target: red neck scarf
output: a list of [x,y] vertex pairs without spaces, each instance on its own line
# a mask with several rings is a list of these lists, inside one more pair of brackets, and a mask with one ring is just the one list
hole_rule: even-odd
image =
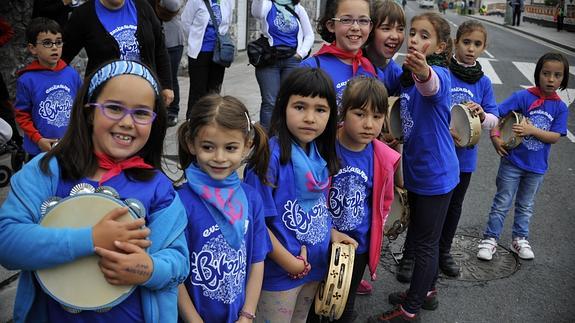
[[318,56],[324,54],[331,54],[340,59],[346,60],[351,59],[352,60],[353,76],[355,76],[358,69],[361,64],[362,68],[374,76],[378,76],[377,75],[374,68],[371,62],[367,58],[363,56],[363,51],[359,49],[356,54],[343,50],[337,47],[334,42],[326,46],[325,43],[319,51],[314,54],[314,56]]
[[545,100],[561,100],[557,93],[553,93],[552,95],[548,96],[544,96],[543,94],[538,87],[532,87],[527,89],[530,93],[538,97],[530,106],[527,111],[530,111],[543,105]]
[[107,172],[100,178],[99,185],[116,176],[121,173],[124,169],[135,168],[148,169],[152,169],[153,167],[145,162],[144,159],[139,156],[134,156],[119,162],[116,162],[107,155],[102,153],[96,152],[95,154],[97,158],[98,162],[100,168],[107,170]]

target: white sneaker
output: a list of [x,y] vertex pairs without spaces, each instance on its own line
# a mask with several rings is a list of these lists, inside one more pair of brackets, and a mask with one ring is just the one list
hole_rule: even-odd
[[496,251],[497,241],[493,238],[488,238],[483,240],[482,240],[478,246],[479,250],[477,254],[477,258],[483,260],[489,261],[492,260],[492,256]]
[[530,245],[528,241],[524,238],[514,238],[512,243],[511,246],[511,250],[517,254],[521,259],[528,260],[534,259],[534,254]]

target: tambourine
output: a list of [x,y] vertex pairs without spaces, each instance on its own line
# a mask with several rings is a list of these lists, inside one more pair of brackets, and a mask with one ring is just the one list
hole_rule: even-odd
[[315,296],[315,314],[327,317],[332,321],[340,318],[344,311],[347,301],[349,293],[354,291],[350,291],[350,287],[352,278],[355,254],[355,248],[352,244],[334,243],[331,246],[331,253],[330,264],[325,281],[321,281]]
[[406,189],[396,186],[395,185],[395,190],[394,199],[391,206],[389,214],[384,224],[384,235],[393,240],[397,238],[397,236],[406,230],[408,226],[409,222],[409,215],[408,194]]
[[450,126],[460,138],[460,142],[455,142],[456,146],[461,147],[470,147],[476,145],[479,141],[481,133],[481,122],[479,116],[473,113],[466,104],[455,104],[451,109],[451,124]]
[[[112,285],[107,282],[98,265],[99,257],[95,255],[81,258],[74,261],[49,268],[35,271],[35,275],[44,292],[61,304],[64,309],[72,313],[78,313],[84,310],[105,311],[118,304],[128,297],[137,286]],[[41,212],[43,216],[39,225],[50,228],[76,228],[93,226],[101,220],[104,215],[116,208],[128,206],[129,212],[116,220],[122,222],[132,221],[140,217],[145,217],[145,209],[142,203],[136,199],[118,200],[118,193],[112,188],[103,186],[96,189],[87,183],[80,183],[72,188],[70,196],[62,199],[57,197],[50,198],[41,205]]]
[[523,118],[523,115],[515,111],[511,111],[508,115],[500,120],[499,125],[500,133],[500,137],[504,142],[503,147],[507,150],[515,148],[522,142],[522,138],[514,133],[512,128],[514,124],[518,124],[522,122]]
[[398,97],[388,97],[388,110],[387,117],[384,124],[383,132],[391,135],[392,137],[400,142],[403,142],[403,136],[401,120],[400,113],[400,101]]

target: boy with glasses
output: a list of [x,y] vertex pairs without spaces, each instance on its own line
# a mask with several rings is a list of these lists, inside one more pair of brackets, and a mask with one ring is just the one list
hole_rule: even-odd
[[15,107],[15,120],[24,133],[24,149],[27,154],[27,161],[42,152],[48,151],[64,134],[69,123],[72,104],[82,82],[80,76],[75,70],[60,59],[63,45],[61,28],[55,21],[42,17],[31,19],[26,31],[27,48],[36,59],[22,70],[18,72]]

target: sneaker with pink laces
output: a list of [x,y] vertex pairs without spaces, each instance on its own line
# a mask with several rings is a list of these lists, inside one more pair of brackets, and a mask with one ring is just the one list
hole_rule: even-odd
[[356,294],[361,295],[369,295],[372,293],[373,289],[372,285],[367,281],[365,280],[361,280],[356,291]]
[[521,237],[518,237],[513,239],[511,246],[511,250],[519,256],[519,258],[526,260],[530,260],[534,259],[534,254],[531,247],[529,243],[525,238]]
[[383,313],[379,315],[373,316],[368,318],[368,323],[398,323],[415,322],[419,322],[419,317],[415,314],[410,314],[403,309],[401,305],[400,305],[389,311]]

